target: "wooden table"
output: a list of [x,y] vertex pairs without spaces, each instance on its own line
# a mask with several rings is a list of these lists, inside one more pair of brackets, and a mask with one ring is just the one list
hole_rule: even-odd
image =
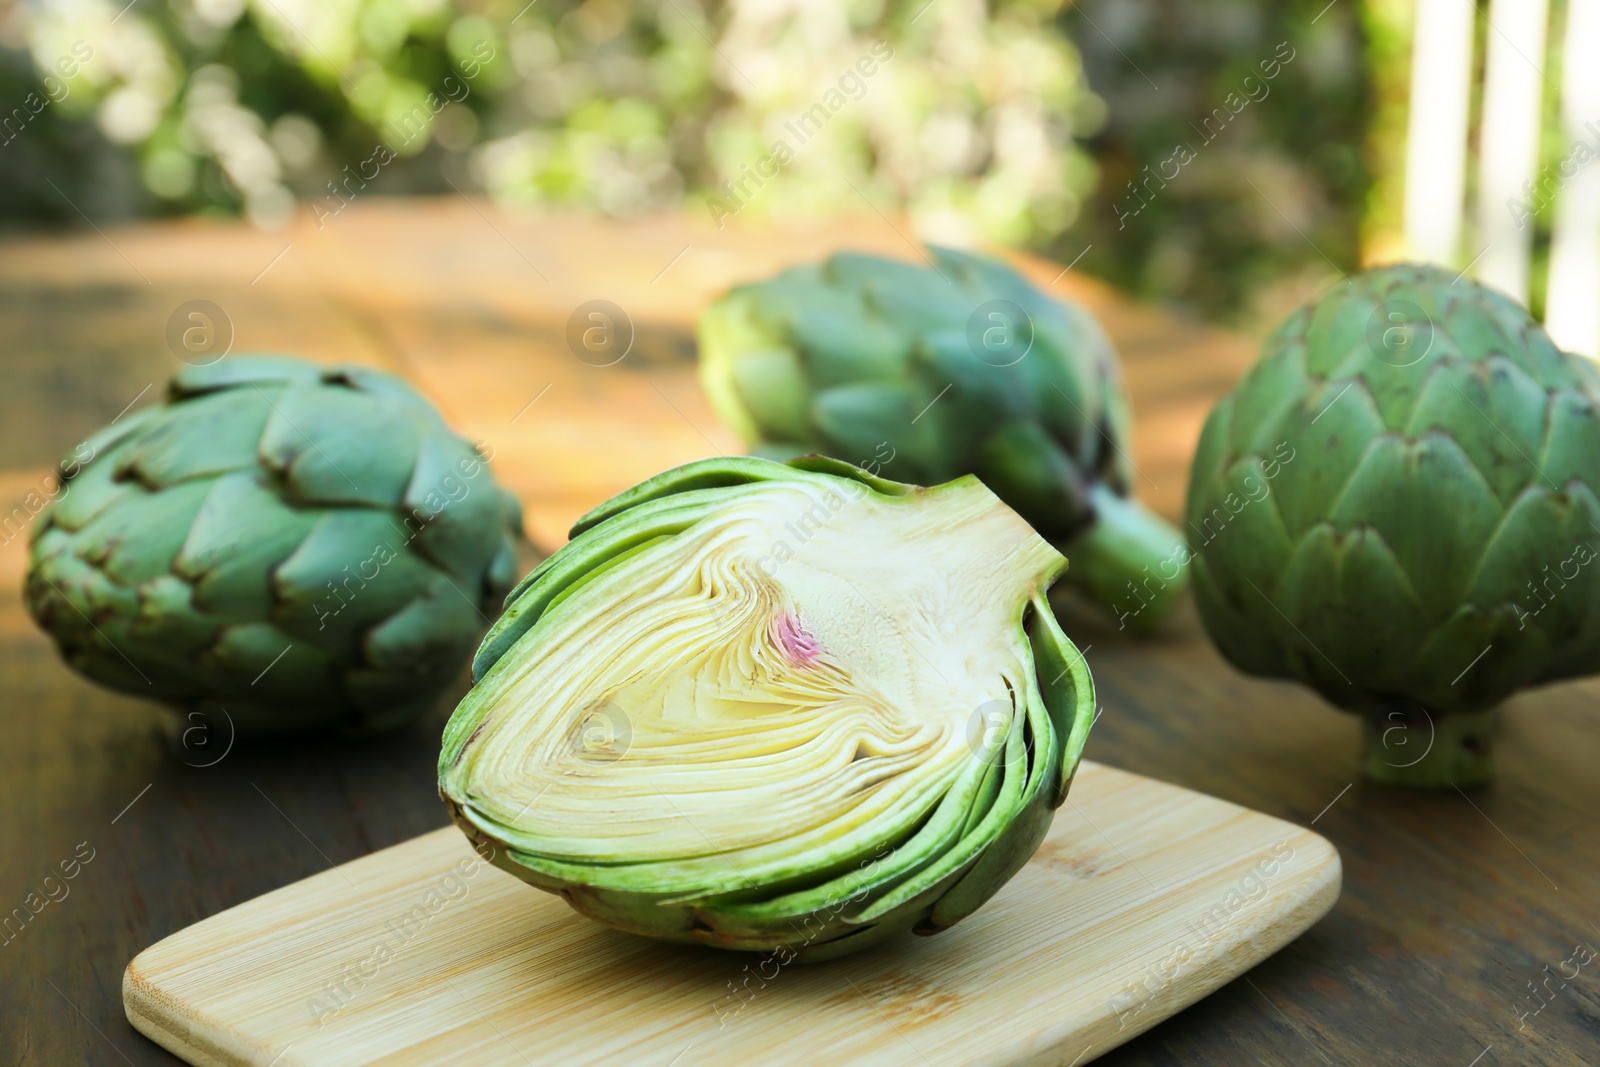
[[[37,487],[55,458],[130,405],[150,403],[179,363],[165,338],[175,311],[192,300],[212,301],[232,320],[233,351],[274,350],[387,366],[418,382],[462,431],[490,445],[498,475],[523,498],[536,543],[553,550],[573,518],[615,491],[672,464],[738,448],[696,387],[692,322],[704,303],[727,285],[848,245],[911,258],[902,227],[871,216],[806,230],[716,230],[699,215],[620,223],[571,218],[519,218],[457,198],[440,202],[359,202],[336,217],[268,234],[231,224],[183,222],[0,244],[0,499],[8,510]],[[1414,794],[1357,780],[1358,724],[1298,687],[1243,678],[1218,659],[1187,607],[1165,639],[1137,645],[1090,616],[1070,623],[1095,672],[1105,708],[1086,755],[1307,824],[1331,838],[1345,856],[1345,895],[1326,920],[1267,964],[1105,1058],[1111,1064],[1211,1063],[1488,1065],[1600,1063],[1600,962],[1562,984],[1557,972],[1579,942],[1600,946],[1600,737],[1595,684],[1578,683],[1519,697],[1508,707],[1498,784],[1473,793]],[[0,915],[56,895],[0,948],[0,1055],[15,1064],[175,1062],[127,1026],[120,1001],[121,972],[135,952],[196,920],[335,864],[446,824],[433,784],[438,734],[453,699],[413,728],[377,743],[247,741],[181,746],[161,709],[96,688],[65,670],[19,604],[26,538],[0,531],[0,717]],[[1124,354],[1139,420],[1136,447],[1150,501],[1172,516],[1180,509],[1189,455],[1207,409],[1251,361],[1252,343],[1125,303],[1094,282],[1038,261],[1022,264],[1043,284],[1084,301],[1102,318]],[[577,360],[564,341],[571,310],[597,297],[624,308],[637,335],[626,359],[604,368]],[[76,877],[45,883],[65,860]]]

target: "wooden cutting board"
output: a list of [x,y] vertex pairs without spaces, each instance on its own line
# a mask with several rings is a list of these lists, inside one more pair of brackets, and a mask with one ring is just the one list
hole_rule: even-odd
[[1023,871],[975,915],[936,937],[909,936],[836,962],[782,967],[760,956],[657,943],[606,929],[480,860],[457,829],[443,829],[335,868],[238,906],[172,935],[134,958],[123,979],[126,1016],[143,1034],[196,1065],[470,1064],[682,1067],[798,1064],[954,1066],[1082,1064],[1201,998],[1275,952],[1327,912],[1340,892],[1341,860],[1329,842],[1306,829],[1220,800],[1086,761],[1043,846]]

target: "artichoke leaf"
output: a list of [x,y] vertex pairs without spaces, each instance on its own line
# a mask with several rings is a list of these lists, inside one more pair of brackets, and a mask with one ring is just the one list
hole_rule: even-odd
[[299,505],[349,505],[385,508],[407,493],[420,445],[436,445],[426,425],[415,420],[385,417],[386,402],[348,387],[328,388],[313,383],[272,391],[246,386],[271,401],[271,412],[261,436],[260,455],[265,465],[280,472],[290,499]]
[[[97,517],[123,500],[149,491],[135,481],[117,479],[115,461],[87,464],[65,479],[55,500],[39,517],[32,530],[31,537],[36,540],[52,528],[70,532],[81,530]],[[111,449],[91,454],[115,458],[117,450]]]
[[[1535,462],[1544,447],[1547,419],[1547,396],[1544,389],[1510,360],[1496,357],[1477,363],[1446,361],[1433,365],[1404,431],[1411,437],[1420,437],[1432,430],[1449,436],[1464,452],[1504,506],[1508,506],[1530,479],[1542,479]],[[1455,434],[1455,427],[1481,426],[1484,432]]]
[[208,482],[209,492],[189,528],[184,544],[171,566],[174,574],[194,584],[193,606],[215,618],[236,621],[262,617],[272,610],[277,600],[273,586],[273,569],[298,548],[316,524],[315,516],[288,507],[264,484],[259,472],[253,468]]
[[[191,402],[188,418],[180,422],[167,421],[154,426],[120,450],[113,468],[117,478],[133,478],[152,490],[193,478],[256,469],[258,441],[271,410],[266,396],[250,390],[201,395]],[[205,448],[195,448],[196,441],[204,441]]]
[[[461,439],[432,434],[422,441],[404,498],[406,513],[402,523],[411,548],[459,581],[470,582],[485,558],[494,554],[496,547],[504,543],[507,523],[503,515],[507,509],[482,454]],[[520,521],[513,520],[514,531],[520,534]]]
[[[1504,513],[1493,489],[1453,436],[1432,429],[1412,441],[1390,434],[1376,438],[1330,510],[1332,522],[1341,529],[1371,527],[1395,555],[1420,605],[1455,605],[1468,593],[1482,546],[1488,543]],[[1439,515],[1449,515],[1459,535],[1446,538],[1428,537],[1428,531]],[[1438,617],[1426,619],[1429,624],[1441,621]]]
[[265,355],[237,355],[211,364],[186,366],[175,375],[169,386],[169,394],[176,399],[186,399],[213,392],[244,387],[244,391],[251,392],[257,387],[277,387],[297,383],[315,383],[325,371],[316,365],[297,360]]
[[206,482],[186,482],[158,492],[136,491],[119,498],[116,507],[104,510],[77,532],[74,554],[102,569],[106,576],[118,585],[130,587],[168,572],[185,542],[187,530],[204,503],[211,486]]
[[405,551],[407,539],[396,518],[391,513],[361,508],[326,511],[319,516],[303,539],[273,571],[274,621],[295,636],[328,649],[349,647],[375,619],[384,619],[416,598],[432,596],[440,572],[414,553]]
[[1096,711],[1096,699],[1093,681],[1084,655],[1067,636],[1045,600],[1035,595],[1028,622],[1030,643],[1035,658],[1043,701],[1056,736],[1061,739],[1062,751],[1059,766],[1067,772],[1057,780],[1050,801],[1051,808],[1058,807],[1065,801],[1073,773],[1079,764]]
[[[1308,398],[1303,418],[1285,424],[1285,438],[1272,444],[1270,452],[1262,453],[1261,483],[1272,494],[1289,536],[1296,539],[1324,517],[1328,502],[1339,498],[1377,438],[1387,429],[1363,378],[1325,380]],[[1291,477],[1278,477],[1285,469],[1299,462]],[[1199,499],[1191,498],[1191,508]],[[1208,481],[1220,475],[1218,470]]]

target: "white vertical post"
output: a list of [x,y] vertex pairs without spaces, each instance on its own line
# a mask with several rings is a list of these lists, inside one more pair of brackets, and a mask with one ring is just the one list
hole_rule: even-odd
[[1592,358],[1600,356],[1600,65],[1593,53],[1600,40],[1600,0],[1568,0],[1561,110],[1563,135],[1561,161],[1554,167],[1549,187],[1557,192],[1546,307],[1546,327],[1557,346]]
[[1449,265],[1457,263],[1464,198],[1464,186],[1475,4],[1472,0],[1418,0],[1414,37],[1405,185],[1405,233],[1409,254],[1428,261]]
[[1533,220],[1512,209],[1513,202],[1527,200],[1523,185],[1534,180],[1537,166],[1546,44],[1547,0],[1491,0],[1486,41],[1487,49],[1480,144],[1477,238],[1481,253],[1476,269],[1477,279],[1526,305],[1528,301]]

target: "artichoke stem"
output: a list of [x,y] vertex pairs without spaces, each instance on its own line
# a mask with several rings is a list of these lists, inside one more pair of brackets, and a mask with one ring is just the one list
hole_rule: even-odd
[[1070,564],[1063,580],[1115,614],[1120,627],[1147,634],[1157,628],[1172,610],[1187,584],[1189,552],[1179,531],[1135,499],[1120,496],[1098,483],[1090,491],[1096,521],[1083,533],[1060,547]]
[[1432,714],[1415,705],[1397,705],[1366,716],[1364,771],[1369,780],[1416,788],[1440,789],[1479,786],[1493,779],[1492,736],[1498,720],[1497,709],[1468,713]]

